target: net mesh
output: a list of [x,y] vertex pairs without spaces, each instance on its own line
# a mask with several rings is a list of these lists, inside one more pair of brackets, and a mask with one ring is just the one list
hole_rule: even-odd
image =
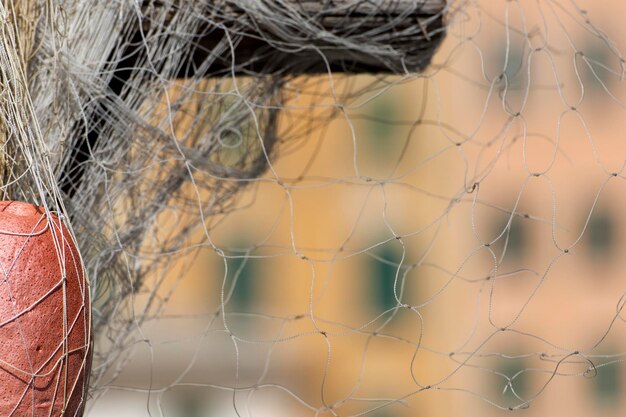
[[625,147],[620,139],[624,108],[621,6],[569,1],[366,1],[226,0],[202,1],[12,1],[1,4],[0,82],[1,86],[0,173],[4,200],[25,200],[58,215],[77,242],[91,290],[92,360],[86,415],[239,416],[332,416],[487,415],[527,408],[529,413],[584,415],[619,410],[624,351],[622,262]]

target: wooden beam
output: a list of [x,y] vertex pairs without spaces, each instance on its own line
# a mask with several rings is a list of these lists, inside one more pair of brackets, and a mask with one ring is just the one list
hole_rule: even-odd
[[[235,49],[212,59],[211,66],[202,70],[208,76],[234,71],[237,75],[322,73],[330,71],[352,73],[394,73],[419,72],[429,65],[432,57],[445,35],[444,14],[447,0],[210,0],[203,7],[207,20],[197,27],[196,35],[191,38],[194,48],[187,61],[182,63],[178,77],[194,76],[219,43],[224,41],[227,30]],[[148,12],[143,29],[149,32],[150,20]],[[151,10],[158,11],[158,5],[153,4]],[[181,41],[190,42],[187,37]],[[177,10],[172,10],[173,17]]]
[[[180,42],[187,51],[174,70],[160,75],[173,78],[203,77],[280,75],[287,76],[327,72],[362,73],[395,73],[418,72],[426,68],[445,35],[444,19],[446,0],[208,0],[196,2],[190,19],[188,0],[171,1],[148,0],[143,2],[143,16],[135,28],[130,28],[108,61],[116,64],[110,68],[105,68],[103,74],[112,74],[108,82],[108,93],[124,98],[127,82],[138,73],[145,77],[150,73],[142,70],[141,60],[146,54],[144,38],[156,33],[164,41]],[[61,189],[71,198],[81,185],[86,163],[90,160],[92,151],[97,148],[101,131],[110,123],[104,115],[110,114],[106,102],[97,102],[85,124],[82,118],[74,128],[75,135],[81,139],[73,150],[59,180]],[[163,28],[176,19],[190,22],[189,30],[184,33],[171,33],[164,39]],[[153,68],[159,68],[158,58],[152,58]]]

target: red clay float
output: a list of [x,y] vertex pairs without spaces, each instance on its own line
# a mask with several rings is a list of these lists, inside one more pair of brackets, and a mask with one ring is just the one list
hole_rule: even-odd
[[62,417],[77,417],[83,414],[90,363],[90,311],[88,286],[77,249],[68,231],[56,216],[47,217],[43,208],[17,201],[0,201],[0,416],[26,417],[31,416]]

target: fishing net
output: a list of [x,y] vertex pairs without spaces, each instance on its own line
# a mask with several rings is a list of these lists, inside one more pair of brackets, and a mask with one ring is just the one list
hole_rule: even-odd
[[[619,411],[623,355],[623,262],[619,257],[626,220],[621,214],[626,147],[619,136],[624,120],[621,3],[612,1],[610,7],[571,1],[256,0],[12,1],[1,4],[0,83],[0,159],[3,199],[25,201],[38,206],[59,253],[59,275],[66,281],[67,252],[75,240],[89,284],[90,300],[79,303],[80,320],[91,325],[83,345],[74,346],[66,315],[60,345],[65,353],[52,369],[62,369],[70,351],[94,357],[78,364],[91,375],[80,396],[87,415],[218,416],[328,416],[497,415],[511,410],[550,415],[586,415]],[[29,405],[32,415],[58,415],[74,389],[57,390],[57,400],[38,406],[37,372],[29,371],[24,396],[8,400]]]

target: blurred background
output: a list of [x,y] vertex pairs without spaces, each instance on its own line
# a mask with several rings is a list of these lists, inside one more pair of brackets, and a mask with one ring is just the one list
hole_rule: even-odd
[[[91,417],[112,416],[370,416],[374,417],[433,416],[503,416],[514,412],[529,416],[617,416],[626,413],[624,305],[626,248],[625,106],[623,43],[626,35],[621,18],[626,10],[624,2],[565,2],[459,1],[448,17],[448,34],[431,67],[419,76],[393,77],[335,75],[303,76],[290,79],[283,87],[285,106],[280,109],[278,133],[299,138],[282,144],[269,170],[236,196],[233,212],[205,219],[205,225],[189,235],[186,252],[159,271],[133,299],[134,311],[152,308],[157,319],[132,323],[143,336],[120,361],[86,414]],[[185,222],[183,213],[163,213],[155,243]],[[224,161],[241,159],[241,137],[234,132],[222,139]]]

